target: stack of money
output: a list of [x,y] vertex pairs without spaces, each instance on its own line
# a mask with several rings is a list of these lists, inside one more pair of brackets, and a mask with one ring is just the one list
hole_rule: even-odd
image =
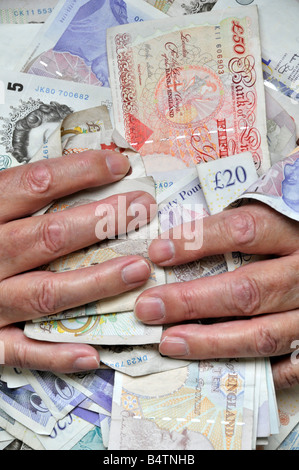
[[[282,87],[270,65],[269,36],[264,1],[237,2],[239,8],[224,10],[226,6],[237,6],[235,0],[191,1],[163,0],[82,2],[78,5],[70,0],[42,2],[15,0],[1,3],[0,23],[18,23],[4,26],[12,26],[11,33],[16,38],[17,27],[30,26],[33,40],[26,50],[21,49],[12,63],[4,56],[0,74],[0,170],[42,159],[76,154],[87,149],[122,148],[130,160],[133,171],[119,183],[100,189],[82,192],[49,205],[42,212],[52,212],[134,189],[144,190],[155,196],[159,205],[159,217],[151,221],[150,228],[128,234],[124,239],[109,240],[56,260],[42,268],[55,272],[85,267],[128,254],[140,254],[146,258],[150,241],[161,233],[220,212],[237,200],[256,198],[297,221],[299,214],[287,205],[277,183],[287,168],[298,168],[299,153],[288,156],[294,148],[298,131],[292,118],[296,93],[285,68]],[[151,278],[142,289],[26,323],[24,334],[38,341],[66,342],[91,344],[100,350],[101,366],[96,371],[66,375],[0,366],[0,448],[46,450],[247,450],[262,445],[267,449],[296,448],[299,432],[298,388],[288,392],[275,392],[269,359],[219,359],[187,361],[163,357],[158,350],[164,327],[143,325],[135,317],[133,311],[136,298],[146,288],[167,283],[181,282],[231,271],[257,259],[238,252],[206,258],[166,270],[151,263]],[[35,110],[55,108],[57,118],[43,124],[22,149],[14,149],[13,133],[17,122]],[[228,170],[235,179],[234,192],[225,184]],[[275,94],[269,92],[267,84],[276,84]],[[7,55],[9,28],[5,30]],[[292,9],[297,0],[287,0]]]

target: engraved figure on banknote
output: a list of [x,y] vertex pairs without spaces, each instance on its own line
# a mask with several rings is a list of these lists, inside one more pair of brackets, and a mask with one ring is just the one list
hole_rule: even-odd
[[[223,102],[222,84],[216,75],[209,70],[201,67],[191,67],[187,70],[178,72],[178,81],[174,83],[174,97],[173,101],[169,98],[173,96],[168,93],[169,86],[167,86],[167,80],[169,83],[169,73],[162,79],[157,88],[156,95],[161,118],[166,118],[168,122],[188,128],[189,124],[197,125],[217,112],[221,106]],[[166,55],[164,59],[168,62]]]
[[199,1],[191,1],[191,5],[187,5],[184,3],[182,3],[181,6],[185,11],[184,15],[185,14],[195,14],[201,12],[206,12],[212,10],[217,0],[211,1],[212,2],[208,2],[205,0],[201,0]]
[[38,420],[40,414],[45,412],[45,416],[49,414],[49,410],[45,406],[41,399],[35,391],[29,388],[27,389],[24,388],[20,389],[11,389],[7,387],[6,383],[0,380],[0,394],[6,397],[6,401],[9,403],[13,402],[17,403],[21,407],[26,407],[32,418]]
[[160,33],[160,23],[157,21],[157,32],[154,32],[154,26],[149,23],[149,29],[145,31],[138,25],[125,25],[121,30],[113,29],[108,30],[108,48],[114,97],[116,122],[116,127],[131,145],[143,156],[170,155],[178,159],[188,166],[250,151],[258,171],[261,175],[269,166],[269,155],[265,140],[266,122],[259,108],[263,105],[263,89],[261,85],[261,70],[258,46],[258,30],[253,29],[255,13],[252,9],[252,22],[249,27],[248,18],[214,19],[217,26],[201,24],[201,15],[193,15],[192,26],[181,16],[180,26],[172,17],[165,20],[165,34]]
[[298,192],[299,170],[299,155],[297,152],[296,154],[288,157],[278,162],[264,175],[255,183],[249,187],[243,197],[251,196],[255,199],[261,200],[282,213],[296,220],[299,220],[299,197]]
[[[128,23],[126,3],[122,0],[91,0],[80,8],[52,50],[48,51],[37,58],[31,66],[33,73],[40,68],[40,61],[46,62],[53,72],[60,70],[63,74],[65,79],[74,80],[74,67],[72,67],[74,56],[81,61],[80,68],[82,77],[75,77],[75,81],[85,81],[83,77],[91,73],[94,77],[95,84],[109,87],[106,45],[106,30],[107,28]],[[38,74],[42,74],[41,70]]]
[[[210,450],[214,450],[214,448],[210,441],[204,435],[185,428],[181,433],[174,430],[160,429],[154,421],[133,419],[136,418],[132,412],[127,411],[122,413],[121,433],[122,439],[121,441],[122,449],[132,449],[132,441],[136,450],[154,449],[181,450],[192,450],[197,449]],[[143,439],[139,439],[141,435]]]
[[285,178],[282,182],[282,198],[286,205],[290,207],[295,211],[299,213],[299,194],[298,190],[299,180],[299,157],[294,163],[290,163],[286,164],[284,170],[284,174]]
[[[1,142],[5,147],[7,152],[11,154],[19,163],[28,163],[47,141],[53,131],[54,131],[67,115],[73,111],[67,106],[53,101],[48,105],[39,100],[30,99],[28,102],[20,101],[19,107],[11,107],[12,110],[8,118],[0,118],[3,122],[2,130],[0,131],[0,135],[2,135]],[[0,167],[7,167],[7,160],[8,156],[1,156]]]

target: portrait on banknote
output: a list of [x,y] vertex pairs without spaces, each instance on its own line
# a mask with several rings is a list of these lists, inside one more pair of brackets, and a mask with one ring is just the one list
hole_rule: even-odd
[[284,179],[282,182],[282,198],[286,205],[290,207],[294,210],[299,213],[299,196],[298,192],[299,174],[299,159],[298,157],[294,163],[286,163],[284,170]]
[[299,154],[297,153],[286,158],[278,162],[254,184],[250,186],[243,196],[254,198],[266,203],[275,209],[293,219],[298,220],[299,216],[299,197],[298,192],[299,170]]
[[70,114],[72,110],[69,106],[53,101],[47,104],[39,100],[30,99],[26,102],[20,101],[19,107],[12,108],[10,115],[7,119],[0,118],[3,123],[0,135],[2,134],[1,142],[9,153],[20,163],[28,163],[45,143],[46,143],[52,132],[56,129],[66,116]]
[[215,2],[215,0],[210,2],[205,0],[201,0],[197,1],[191,1],[191,5],[184,4],[186,3],[181,3],[182,10],[186,12],[183,14],[195,14],[195,13],[211,11],[215,4],[217,0]]
[[[47,63],[47,72],[51,69],[54,71],[63,69],[63,75],[69,75],[69,79],[74,79],[74,62],[80,62],[79,68],[83,74],[89,74],[93,75],[93,81],[107,87],[109,86],[108,75],[107,57],[105,44],[106,38],[106,28],[127,23],[127,4],[122,0],[115,0],[108,2],[104,0],[90,0],[78,9],[76,14],[52,50],[47,51],[35,59],[30,68],[34,71],[41,68],[41,62]],[[80,30],[82,34],[77,34]]]

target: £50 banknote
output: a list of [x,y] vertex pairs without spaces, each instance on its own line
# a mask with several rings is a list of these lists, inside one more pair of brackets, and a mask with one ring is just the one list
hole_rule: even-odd
[[[298,42],[292,38],[298,38],[297,20],[299,11],[299,4],[298,0],[284,0],[283,4],[278,0],[273,0],[270,2],[266,0],[219,0],[215,6],[215,10],[249,4],[257,5],[259,9],[263,67],[265,82],[266,86],[275,89],[281,93],[299,102],[299,63]],[[287,25],[284,34],[281,34],[281,25]]]
[[115,126],[135,150],[146,156],[145,161],[166,155],[172,157],[173,170],[176,162],[189,166],[248,151],[252,153],[258,171],[261,175],[270,165],[266,135],[265,99],[261,63],[258,16],[256,6],[222,11],[202,13],[148,22],[146,28],[139,24],[119,26],[108,30],[107,41],[111,88],[113,99]]

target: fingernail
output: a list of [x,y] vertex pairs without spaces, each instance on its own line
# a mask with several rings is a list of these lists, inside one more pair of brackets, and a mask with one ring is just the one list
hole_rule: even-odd
[[106,157],[106,163],[109,170],[112,175],[117,176],[121,176],[126,175],[130,167],[129,159],[121,154],[114,153],[110,152]]
[[149,264],[144,260],[139,260],[125,267],[122,271],[122,275],[123,281],[127,284],[132,284],[144,281],[146,281],[149,277],[151,270]]
[[96,356],[87,356],[85,357],[81,357],[75,360],[73,364],[74,371],[75,370],[80,371],[98,369],[99,367],[99,362]]
[[165,307],[164,303],[161,298],[149,297],[143,297],[145,298],[140,298],[137,302],[135,306],[135,314],[138,319],[145,322],[149,321],[153,321],[162,320],[165,316]]
[[183,338],[177,337],[166,336],[162,341],[159,348],[161,354],[167,356],[185,356],[189,354],[189,348],[187,344]]
[[175,254],[175,248],[174,244],[172,240],[166,240],[160,239],[158,240],[154,240],[151,245],[151,257],[155,263],[161,263],[169,261],[174,258]]

